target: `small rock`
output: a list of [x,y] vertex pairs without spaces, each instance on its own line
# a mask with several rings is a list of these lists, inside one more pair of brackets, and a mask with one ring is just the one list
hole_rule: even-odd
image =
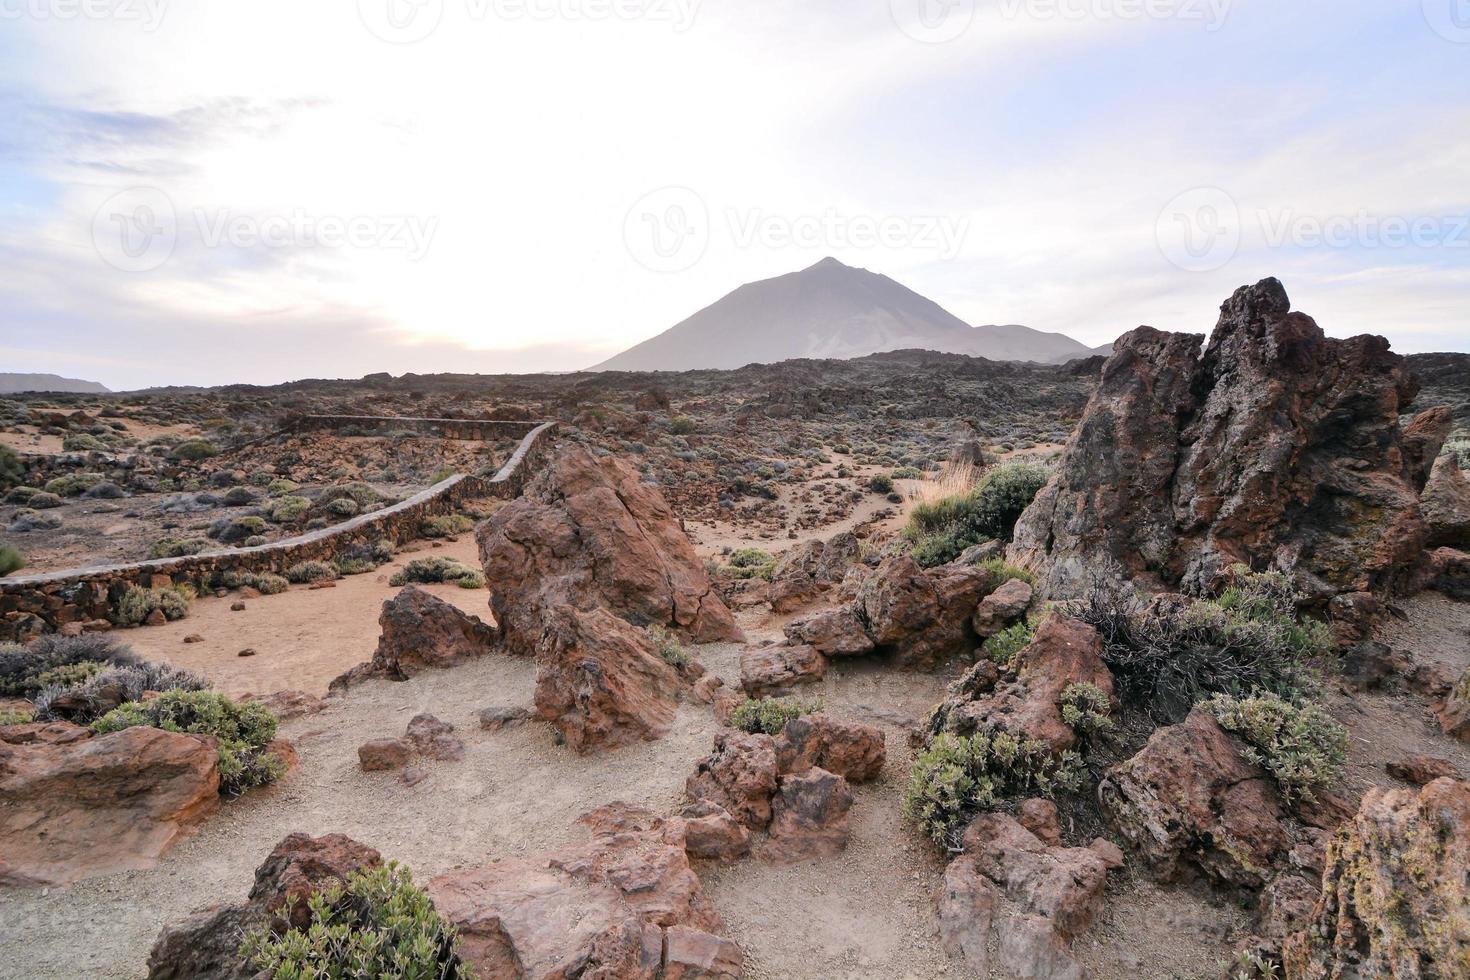
[[683,812],[685,823],[685,849],[690,856],[725,861],[735,860],[750,851],[750,832],[745,826],[733,818],[727,810],[710,800],[699,800],[686,806]]
[[419,766],[407,766],[400,774],[399,779],[405,785],[411,787],[415,786],[427,779],[429,774],[427,770]]
[[239,651],[237,655],[239,657],[252,657],[257,655],[257,651],[252,648],[244,648]]
[[246,604],[242,601],[236,601],[230,605],[230,611],[244,611],[246,608]]
[[795,686],[820,682],[825,675],[826,658],[809,645],[749,647],[742,652],[740,659],[741,685],[748,696],[756,698],[786,694]]
[[769,859],[785,863],[833,855],[846,848],[850,835],[848,816],[853,800],[847,780],[841,776],[816,768],[782,778],[779,792],[773,799],[770,835],[764,854]]
[[457,761],[463,757],[465,749],[464,743],[452,734],[455,730],[453,725],[443,722],[429,714],[420,714],[411,720],[407,728],[404,740],[418,753],[440,761]]
[[1392,777],[1416,786],[1425,786],[1437,779],[1456,776],[1455,766],[1447,760],[1423,755],[1413,755],[1397,761],[1386,763],[1385,771]]
[[164,625],[167,621],[163,612],[156,608],[149,612],[144,621],[144,625],[155,626]]
[[1097,837],[1087,846],[1103,860],[1108,870],[1117,870],[1124,866],[1125,858],[1121,849],[1115,844],[1105,838]]
[[365,771],[381,771],[398,768],[406,765],[412,757],[412,748],[402,739],[375,739],[362,744],[358,750],[360,766]]
[[1041,798],[1031,798],[1021,804],[1017,817],[1019,824],[1048,846],[1058,846],[1062,843],[1058,811],[1054,802]]
[[190,644],[202,642],[204,638],[198,634],[188,634],[183,639],[183,643]]
[[535,716],[535,712],[530,708],[522,706],[485,707],[479,714],[479,720],[482,729],[494,731],[518,727],[524,724]]

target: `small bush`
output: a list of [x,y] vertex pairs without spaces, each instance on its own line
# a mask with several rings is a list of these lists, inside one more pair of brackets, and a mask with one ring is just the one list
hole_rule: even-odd
[[95,436],[85,433],[79,433],[66,436],[63,440],[62,447],[63,451],[72,452],[104,451],[109,448],[108,444]]
[[211,586],[215,588],[236,589],[245,586],[253,588],[264,595],[278,594],[288,590],[289,582],[285,577],[271,573],[260,573],[231,569],[215,573],[211,581]]
[[39,510],[46,509],[52,509],[63,505],[63,499],[59,494],[43,491],[39,491],[29,496],[27,503],[29,507]]
[[673,418],[669,423],[668,430],[672,435],[688,435],[697,432],[697,426],[693,419],[681,415]]
[[9,575],[25,566],[25,559],[17,549],[7,545],[0,545],[0,578]]
[[247,934],[240,948],[241,955],[264,975],[279,978],[399,978],[403,980],[470,980],[472,974],[460,961],[455,930],[438,914],[428,896],[413,884],[409,870],[391,861],[385,866],[351,872],[344,886],[334,885],[308,898],[311,921],[307,929],[291,929],[277,936],[264,927]]
[[924,568],[953,562],[968,548],[989,540],[1010,541],[1016,521],[1047,480],[1046,471],[1041,467],[1029,464],[1008,464],[994,468],[973,491],[914,506],[905,533],[913,544],[910,555]]
[[[433,556],[428,558],[413,559],[405,567],[390,578],[390,585],[397,587],[410,583],[456,582],[465,588],[479,588],[484,586],[483,573],[467,566],[458,561],[440,556]],[[466,579],[475,584],[465,584]]]
[[195,462],[215,456],[219,451],[216,445],[208,440],[194,439],[182,442],[174,446],[170,452],[171,456],[175,458]]
[[1007,563],[1001,558],[993,558],[980,562],[975,565],[990,574],[997,588],[1001,585],[1011,580],[1020,580],[1034,586],[1036,581],[1035,576],[1029,571]]
[[308,583],[324,580],[335,580],[338,576],[337,568],[329,562],[316,560],[311,560],[295,564],[285,569],[284,576],[288,582],[297,584]]
[[420,523],[420,536],[427,538],[444,538],[468,532],[474,528],[474,520],[462,514],[432,516],[424,519]]
[[233,544],[261,534],[266,528],[266,521],[258,516],[250,515],[237,517],[222,517],[212,523],[206,533],[207,537],[228,544]]
[[349,497],[343,497],[329,501],[325,508],[331,515],[341,518],[350,518],[358,515],[360,507],[356,501]]
[[35,715],[33,710],[21,708],[22,709],[0,709],[0,727],[27,724],[35,720]]
[[892,478],[886,475],[878,474],[869,478],[868,485],[869,489],[873,492],[882,495],[886,495],[894,492],[894,484]]
[[691,664],[691,657],[684,649],[678,637],[662,626],[657,624],[647,626],[646,631],[658,654],[663,661],[673,667],[683,667]]
[[1021,621],[999,632],[986,640],[982,648],[987,657],[1005,669],[1015,671],[1018,655],[1032,640],[1034,633],[1033,627],[1025,621]]
[[104,634],[87,633],[74,637],[46,634],[26,645],[15,643],[0,643],[0,696],[30,697],[44,685],[35,680],[39,675],[72,665],[92,662],[119,666],[140,664],[140,660],[127,646]]
[[148,559],[165,559],[197,554],[206,550],[212,546],[212,542],[205,538],[190,538],[182,539],[167,537],[154,542],[148,549]]
[[0,445],[0,490],[8,490],[21,484],[25,474],[25,466],[18,455],[8,446]]
[[1085,740],[1108,734],[1114,730],[1114,722],[1111,716],[1113,707],[1111,698],[1100,688],[1090,683],[1082,682],[1069,685],[1063,692],[1060,703],[1061,713],[1064,722],[1079,736]]
[[253,503],[256,499],[256,494],[246,487],[236,486],[227,490],[222,499],[227,506],[243,506]]
[[915,760],[903,802],[904,813],[917,822],[938,844],[950,846],[967,821],[978,811],[994,808],[1004,799],[1035,795],[1048,796],[1081,788],[1083,768],[1080,757],[1072,751],[1053,756],[1043,742],[999,731],[982,730],[969,737],[940,733]]
[[1110,573],[1091,581],[1080,600],[1070,605],[1070,614],[1097,628],[1104,641],[1104,658],[1115,677],[1121,698],[1162,723],[1177,723],[1200,701],[1216,693],[1242,696],[1259,688],[1295,700],[1318,688],[1318,672],[1333,647],[1325,625],[1296,617],[1296,597],[1286,577],[1272,573],[1253,574],[1238,569],[1238,582],[1217,599],[1184,600],[1178,608],[1149,603]]
[[270,513],[271,520],[277,523],[291,523],[305,516],[312,506],[312,501],[305,497],[292,495],[287,495],[278,499],[272,507]]
[[336,564],[339,571],[343,576],[367,573],[392,560],[393,553],[391,544],[385,540],[380,540],[371,544],[358,545],[345,552],[337,558]]
[[785,700],[767,697],[759,699],[745,699],[732,713],[731,722],[734,726],[750,734],[779,735],[787,722],[803,715],[814,713],[821,710],[821,702],[805,702],[798,700]]
[[904,466],[894,470],[891,475],[893,480],[912,480],[921,478],[923,474],[921,470],[912,466]]
[[[95,485],[102,482],[103,478],[100,474],[70,474],[51,479],[42,487],[46,492],[62,497],[69,497],[78,496]],[[31,505],[36,506],[32,497]]]
[[300,489],[300,485],[288,479],[281,478],[277,478],[270,481],[267,487],[267,493],[272,497],[280,497],[293,494]]
[[130,586],[119,601],[116,614],[119,624],[132,626],[141,625],[154,610],[159,610],[168,621],[186,618],[193,595],[180,586],[165,588],[148,588],[140,586]]
[[[46,672],[54,680],[41,688],[33,697],[38,721],[48,721],[60,719],[80,724],[90,723],[118,704],[119,692],[124,701],[140,701],[146,693],[175,690],[196,691],[208,687],[208,682],[194,674],[168,666],[139,661],[133,664],[104,666],[100,669],[81,664]],[[65,709],[59,708],[59,700],[65,697]]]
[[759,548],[749,547],[736,550],[729,556],[727,571],[734,577],[738,579],[762,578],[768,581],[773,577],[777,562],[774,556]]
[[173,690],[147,701],[132,701],[115,709],[91,724],[94,731],[104,734],[142,725],[167,731],[211,735],[217,739],[222,794],[237,795],[246,789],[273,781],[284,773],[284,761],[266,748],[275,737],[278,723],[275,715],[260,702],[240,703],[215,692]]
[[1258,691],[1243,699],[1218,694],[1204,704],[1225,729],[1237,735],[1248,744],[1242,755],[1271,774],[1286,801],[1315,800],[1315,791],[1340,779],[1343,773],[1348,744],[1348,731],[1316,703],[1294,703],[1271,693]]

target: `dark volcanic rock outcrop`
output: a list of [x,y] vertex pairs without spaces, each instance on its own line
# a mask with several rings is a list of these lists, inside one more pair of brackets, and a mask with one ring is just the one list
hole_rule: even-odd
[[1300,587],[1319,600],[1346,591],[1386,591],[1402,585],[1426,543],[1427,529],[1417,501],[1427,469],[1444,437],[1449,416],[1431,411],[1402,430],[1398,420],[1419,390],[1405,363],[1380,336],[1329,339],[1310,317],[1292,311],[1282,284],[1270,278],[1231,296],[1203,353],[1200,337],[1139,328],[1120,339],[1056,473],[1018,522],[1011,557],[1042,572],[1051,595],[1073,592],[1093,567],[1115,562],[1127,576],[1163,588],[1205,591],[1218,585],[1231,565],[1274,566],[1294,574]]
[[617,458],[598,458],[582,446],[568,445],[528,484],[522,496],[496,512],[477,532],[481,559],[491,592],[491,605],[507,646],[517,653],[532,653],[542,635],[542,620],[550,597],[584,608],[600,605],[636,626],[660,624],[698,643],[743,639],[730,612],[716,592],[682,528],[657,488],[641,481],[636,471]]

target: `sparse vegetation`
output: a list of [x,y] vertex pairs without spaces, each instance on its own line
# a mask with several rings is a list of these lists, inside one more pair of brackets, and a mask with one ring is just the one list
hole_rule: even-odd
[[466,515],[461,514],[437,515],[423,519],[420,523],[420,536],[427,538],[445,538],[468,532],[474,528],[474,521]]
[[735,550],[728,556],[727,571],[733,577],[739,579],[761,578],[769,581],[773,576],[777,563],[776,558],[764,550],[752,546]]
[[[79,473],[60,476],[49,480],[43,487],[44,491],[64,498],[78,496],[95,485],[102,482],[103,478],[100,474]],[[32,497],[31,506],[37,506]]]
[[17,549],[8,545],[0,545],[0,578],[11,574],[25,566],[25,559]]
[[414,559],[390,578],[390,584],[397,587],[412,583],[454,582],[464,589],[481,588],[485,585],[483,573],[455,560],[439,556],[432,556],[426,558]]
[[1239,736],[1247,744],[1243,754],[1248,760],[1266,770],[1274,779],[1285,801],[1315,800],[1315,791],[1338,781],[1343,774],[1348,744],[1348,732],[1317,703],[1288,701],[1272,693],[1258,691],[1247,697],[1238,698],[1223,694],[1214,696],[1204,704],[1225,729]]
[[1035,630],[1027,621],[1020,621],[994,635],[984,642],[982,649],[986,656],[1006,670],[1015,671],[1019,653],[1031,642]]
[[279,935],[262,928],[247,935],[240,952],[254,968],[274,978],[400,978],[404,980],[473,980],[473,974],[459,960],[455,930],[437,912],[427,895],[413,884],[408,869],[391,862],[382,867],[354,871],[347,877],[345,886],[333,886],[308,898],[311,921],[307,929],[292,928]]
[[35,715],[33,710],[28,709],[2,708],[0,712],[0,727],[27,724],[35,720]]
[[103,734],[143,725],[170,731],[214,736],[217,741],[222,794],[237,795],[249,788],[275,781],[285,770],[283,759],[267,749],[277,732],[277,718],[260,702],[240,703],[216,692],[172,690],[146,701],[132,701],[109,712],[92,724],[93,731]]
[[312,506],[312,501],[306,497],[294,495],[286,495],[277,499],[270,512],[271,520],[277,523],[290,523],[298,520],[305,516]]
[[968,548],[989,540],[1008,541],[1021,514],[1045,483],[1047,475],[1043,468],[1030,464],[1018,463],[996,467],[973,489],[921,502],[913,508],[905,534],[912,543],[911,555],[921,566],[930,567],[954,561]]
[[737,728],[751,734],[777,735],[783,730],[787,722],[798,717],[821,711],[821,702],[806,702],[795,699],[780,699],[767,697],[759,699],[746,699],[734,709],[730,722]]
[[1052,754],[1044,743],[1005,732],[984,729],[968,737],[945,733],[936,736],[916,758],[903,802],[904,812],[941,846],[952,846],[956,835],[976,812],[993,808],[1006,799],[1024,796],[1051,796],[1062,791],[1074,791],[1082,786],[1083,766],[1077,753]]
[[1089,741],[1112,732],[1115,726],[1112,716],[1113,707],[1112,700],[1106,692],[1092,683],[1082,682],[1069,685],[1063,692],[1060,703],[1061,714],[1064,722],[1084,741]]
[[260,573],[231,569],[216,573],[212,583],[215,588],[236,589],[243,587],[250,587],[264,595],[278,594],[287,591],[289,587],[289,580],[283,576],[272,573]]
[[0,490],[9,490],[22,484],[25,474],[25,467],[19,456],[8,446],[0,445]]
[[156,610],[167,620],[171,621],[186,618],[194,595],[185,585],[162,588],[150,588],[139,586],[129,586],[119,601],[115,615],[118,625],[134,626],[143,624]]
[[187,538],[183,539],[167,537],[154,542],[148,549],[148,559],[165,559],[197,554],[207,550],[214,544],[206,538]]
[[684,648],[678,637],[660,624],[651,624],[645,629],[649,637],[661,659],[669,665],[677,668],[687,666],[692,662],[692,658]]
[[194,439],[181,442],[171,448],[170,455],[175,458],[195,462],[215,456],[219,453],[218,447],[210,441],[201,439]]
[[285,570],[284,576],[288,582],[296,584],[308,583],[325,580],[335,580],[338,576],[338,570],[336,566],[329,562],[317,560],[308,560],[292,565]]

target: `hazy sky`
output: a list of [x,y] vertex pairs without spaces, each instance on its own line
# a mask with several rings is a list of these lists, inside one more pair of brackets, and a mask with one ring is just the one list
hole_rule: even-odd
[[589,365],[678,321],[741,283],[806,267],[826,255],[894,276],[972,323],[1017,322],[1099,344],[1138,324],[1204,332],[1233,288],[1271,274],[1332,334],[1383,333],[1403,352],[1470,347],[1470,0],[417,0],[0,0],[0,370],[57,372],[123,386],[361,376],[364,372],[565,370]]

